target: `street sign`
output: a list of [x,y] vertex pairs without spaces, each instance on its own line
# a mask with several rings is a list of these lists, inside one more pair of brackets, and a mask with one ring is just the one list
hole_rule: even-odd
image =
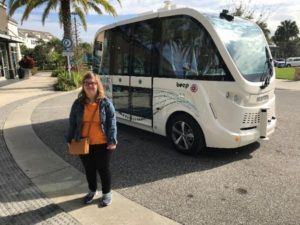
[[72,40],[68,38],[63,38],[62,43],[64,48],[67,49],[72,47]]
[[62,54],[64,56],[73,56],[74,54],[74,52],[70,51],[63,51]]

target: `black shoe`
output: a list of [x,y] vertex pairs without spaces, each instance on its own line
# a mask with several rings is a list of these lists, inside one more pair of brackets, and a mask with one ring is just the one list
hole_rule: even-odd
[[96,192],[93,192],[91,191],[87,193],[84,197],[84,204],[90,204],[93,200],[96,194]]

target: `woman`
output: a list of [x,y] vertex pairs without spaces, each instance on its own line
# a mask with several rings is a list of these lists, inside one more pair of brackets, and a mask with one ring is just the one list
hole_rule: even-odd
[[67,137],[68,147],[70,144],[72,139],[79,141],[81,137],[86,137],[88,133],[90,147],[89,154],[85,155],[79,155],[85,169],[86,177],[88,183],[89,191],[84,198],[84,203],[88,204],[92,202],[96,194],[97,188],[97,172],[99,173],[102,185],[102,198],[100,198],[100,205],[105,206],[112,204],[111,181],[111,175],[109,165],[112,152],[116,149],[117,142],[116,138],[117,132],[115,110],[113,105],[105,96],[103,87],[98,77],[91,72],[89,72],[83,77],[82,84],[82,89],[72,106],[69,121],[69,129]]

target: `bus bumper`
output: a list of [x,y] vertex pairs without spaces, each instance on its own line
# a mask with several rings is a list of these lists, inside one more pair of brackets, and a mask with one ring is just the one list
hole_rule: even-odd
[[268,140],[268,138],[275,130],[277,120],[274,116],[271,120],[264,122],[262,121],[261,125],[259,127],[252,130],[247,131],[243,131],[240,135],[240,142],[238,147],[244,146],[252,143],[260,139]]
[[221,138],[215,139],[217,138],[208,139],[207,142],[207,147],[218,148],[225,148],[223,149],[236,148],[241,147],[255,142],[259,140],[267,140],[268,138],[275,130],[277,120],[274,116],[264,125],[266,125],[265,130],[266,132],[262,135],[261,131],[263,130],[261,126],[261,125],[255,128],[248,130],[242,130],[238,133],[223,129],[224,130],[219,133],[214,135],[214,137],[217,136]]

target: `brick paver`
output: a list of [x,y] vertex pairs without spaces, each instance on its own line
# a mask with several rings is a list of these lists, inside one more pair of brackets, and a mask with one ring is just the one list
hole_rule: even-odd
[[15,108],[32,100],[38,97],[46,96],[43,94],[38,96],[25,98],[6,105],[1,107],[0,108],[0,184],[0,224],[7,225],[51,224],[74,225],[79,224],[79,222],[50,201],[32,182],[17,165],[7,147],[3,135],[3,129],[6,118]]

